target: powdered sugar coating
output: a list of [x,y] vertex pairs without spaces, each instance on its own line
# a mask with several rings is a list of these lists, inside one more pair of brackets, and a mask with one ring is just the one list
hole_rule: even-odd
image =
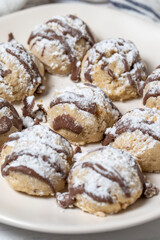
[[14,131],[19,130],[17,131],[21,131],[22,129],[22,122],[16,110],[13,105],[4,99],[2,98],[0,98],[0,129],[1,141],[4,143],[6,140],[4,135],[2,134],[9,134],[11,129],[12,129],[13,132],[13,128],[14,126]]
[[[37,25],[33,31],[32,34],[34,34],[36,37],[31,41],[32,46],[34,46],[33,44],[35,43],[38,48],[43,50],[44,46],[45,47],[45,51],[47,51],[47,54],[54,56],[60,56],[62,55],[64,51],[63,46],[60,41],[56,39],[50,40],[50,39],[52,36],[52,32],[50,32],[50,27],[45,24],[41,24],[43,25]],[[53,45],[55,45],[57,49],[58,50],[54,52],[50,52],[48,49]],[[63,60],[68,61],[69,61],[68,57],[67,55],[63,55]],[[40,33],[41,33],[42,36],[45,35],[48,37],[46,38],[40,36],[36,36],[36,35]],[[57,67],[53,65],[50,65],[54,68],[56,68]],[[32,50],[32,47],[31,48]]]
[[60,91],[56,91],[54,96],[50,104],[48,111],[48,121],[51,127],[52,128],[66,138],[72,143],[76,145],[84,145],[88,143],[94,142],[98,142],[102,140],[104,132],[107,127],[111,127],[121,116],[120,112],[103,91],[94,85],[86,83],[79,83]]
[[82,59],[87,50],[94,44],[94,40],[86,24],[82,20],[77,17],[72,15],[62,16],[57,15],[53,17],[45,23],[35,27],[30,36],[28,40],[28,44],[30,45],[30,49],[41,59],[41,61],[45,63],[47,71],[53,74],[67,75],[71,73],[71,79],[74,81],[79,81],[79,76],[80,68]]
[[[50,129],[47,126],[37,125],[34,126],[26,129],[21,132],[14,133],[9,136],[9,141],[5,143],[5,147],[11,147],[13,151],[9,154],[18,154],[18,158],[15,160],[13,160],[3,168],[3,171],[6,172],[8,168],[22,166],[26,167],[33,170],[43,178],[52,181],[54,174],[62,177],[62,173],[56,170],[56,167],[53,167],[54,165],[59,167],[67,177],[67,174],[70,167],[68,161],[72,156],[73,152],[72,153],[72,148],[69,142],[59,135],[55,133]],[[3,157],[2,166],[5,162],[7,160]]]
[[35,124],[35,123],[34,119],[28,116],[24,117],[22,117],[23,125],[24,128],[28,128],[34,126]]
[[[58,15],[56,16],[55,16],[48,21],[48,26],[55,30],[55,32],[59,35],[63,36],[64,34],[63,32],[65,28],[65,24],[67,24],[74,29],[76,29],[81,33],[79,34],[74,34],[74,36],[73,36],[68,32],[65,34],[66,40],[71,49],[73,55],[77,55],[75,48],[75,46],[77,42],[80,38],[84,38],[87,40],[86,43],[87,47],[89,47],[92,42],[93,45],[93,40],[89,34],[88,33],[86,29],[86,25],[82,20],[78,18],[74,18],[74,19],[69,16],[71,15],[63,16]],[[61,21],[64,26],[62,26],[58,23],[53,21],[51,21],[55,19],[57,19]],[[76,63],[79,65],[80,63],[81,62]],[[88,41],[87,39],[88,37]]]
[[[94,75],[97,65],[101,66],[101,69],[107,72],[112,68],[113,75],[113,80],[117,80],[123,83],[123,89],[131,85],[136,87],[138,91],[142,88],[143,82],[146,78],[146,70],[143,62],[140,57],[139,52],[133,42],[119,38],[115,39],[110,39],[104,40],[97,43],[89,50],[87,54],[88,56],[84,63],[84,69],[81,73],[81,78],[86,80],[92,82],[92,75]],[[88,80],[85,74],[90,75]]]
[[0,109],[0,113],[1,117],[4,116],[8,117],[9,119],[13,119],[13,117],[12,112],[7,108],[9,107],[4,107]]
[[[122,126],[126,127],[125,132],[128,132],[139,131],[146,135],[148,135],[148,137],[152,139],[152,144],[156,143],[157,140],[160,139],[160,111],[154,108],[152,109],[148,108],[140,109],[137,108],[129,112],[122,116],[122,118],[111,128],[106,129],[105,135],[111,135],[115,138],[118,137],[119,133],[116,133],[117,129],[117,126]],[[153,146],[154,145],[150,146],[153,147]]]
[[[153,82],[148,83],[149,85],[149,89],[146,94],[149,94],[151,98],[153,95],[153,98],[155,93],[155,97],[160,97],[156,95],[158,95],[159,94],[160,96],[160,80],[159,82],[158,80]],[[145,98],[145,95],[144,96]]]
[[[153,79],[151,80],[156,81],[160,80],[160,66],[158,66],[148,77],[148,79]],[[148,82],[147,79],[146,82]]]
[[74,102],[78,102],[81,107],[79,110],[83,114],[87,115],[88,117],[93,113],[86,112],[88,111],[84,109],[87,109],[89,105],[95,104],[95,106],[100,107],[105,109],[106,113],[111,113],[113,117],[114,121],[116,121],[120,116],[121,115],[118,109],[113,105],[111,101],[103,91],[99,88],[91,84],[87,84],[79,83],[78,84],[74,84],[72,87],[68,87],[60,92],[56,91],[58,92],[55,91],[55,102],[57,98],[63,99],[62,100],[62,102],[67,102],[70,104],[70,108],[72,109],[77,108],[76,104],[74,104]]
[[[82,20],[78,18],[73,19],[69,16],[71,15],[63,16],[58,15],[53,17],[44,24],[38,25],[35,28],[32,33],[35,35],[41,31],[42,35],[47,33],[47,34],[49,38],[52,36],[52,32],[49,32],[49,30],[52,30],[59,36],[65,37],[65,39],[69,46],[71,50],[71,52],[73,56],[77,55],[75,47],[75,45],[79,39],[87,36],[88,40],[86,43],[89,46],[91,42],[93,42],[92,38],[91,37],[88,33],[86,29],[86,25]],[[49,53],[55,55],[59,55],[63,54],[64,50],[64,44],[59,41],[60,40],[54,39],[48,39],[38,36],[36,36],[33,41],[43,49],[43,47],[48,48],[51,44],[55,44],[57,48],[57,52],[51,52]],[[74,36],[69,33],[71,32],[66,32],[64,35],[64,31],[67,31],[66,25],[75,29],[79,31],[81,33],[79,34],[74,34]],[[64,59],[70,62],[70,60],[67,55],[63,55]],[[59,20],[62,24],[62,25],[58,23],[60,22],[55,22],[54,20]]]
[[160,66],[158,66],[148,77],[144,86],[143,95],[143,101],[144,105],[146,104],[147,100],[151,97],[155,97],[159,98],[160,96]]
[[26,101],[27,99],[27,104],[30,105],[32,104],[35,98],[34,96],[27,96]]
[[[42,83],[42,77],[40,74],[36,64],[35,63],[32,54],[26,51],[23,46],[13,39],[9,42],[5,42],[0,44],[0,95],[11,101],[18,100],[19,100],[23,97],[17,95],[24,95],[25,93],[29,95],[32,95],[40,84]],[[12,81],[17,82],[18,90],[15,86],[15,82],[14,85]],[[3,74],[4,70],[6,74]]]
[[[99,149],[88,152],[84,154],[79,153],[75,155],[75,163],[70,173],[69,180],[69,188],[77,188],[83,185],[86,191],[82,193],[83,197],[87,198],[91,201],[95,202],[90,195],[89,197],[86,193],[92,194],[97,197],[103,198],[112,197],[113,203],[117,202],[119,198],[116,197],[120,195],[124,197],[125,194],[123,190],[120,186],[118,182],[113,179],[106,178],[102,175],[106,173],[104,169],[111,174],[113,173],[120,178],[122,178],[125,185],[129,190],[131,198],[137,191],[142,191],[143,187],[139,175],[136,165],[135,159],[128,154],[118,149],[113,148],[109,146],[103,147]],[[85,163],[94,165],[95,170],[89,167],[84,167]],[[96,167],[101,165],[101,169]],[[99,202],[100,205],[106,203]],[[95,172],[96,168],[99,172]]]

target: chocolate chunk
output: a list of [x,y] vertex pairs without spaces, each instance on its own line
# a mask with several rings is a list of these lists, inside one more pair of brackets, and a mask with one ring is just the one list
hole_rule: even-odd
[[57,203],[60,207],[64,208],[73,207],[74,200],[71,198],[68,192],[64,193],[57,193],[56,196]]
[[153,184],[148,180],[145,181],[143,196],[147,198],[152,198],[154,196],[159,194],[159,189]]
[[82,153],[82,151],[81,147],[77,146],[74,151],[74,154],[78,153]]
[[54,119],[53,124],[53,129],[56,131],[62,129],[66,129],[71,131],[77,134],[80,134],[82,131],[83,130],[81,125],[75,122],[75,120],[68,114],[63,114],[59,116]]
[[11,40],[15,39],[13,33],[9,33],[8,36],[8,42],[13,41]]

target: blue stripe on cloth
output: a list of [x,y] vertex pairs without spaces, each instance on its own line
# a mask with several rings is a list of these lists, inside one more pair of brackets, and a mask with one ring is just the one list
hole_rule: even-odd
[[132,11],[134,11],[143,15],[145,15],[145,13],[133,7],[127,5],[123,3],[116,2],[111,0],[109,0],[109,4],[110,3],[116,7],[129,10]]
[[137,0],[136,2],[132,0],[125,0],[125,1],[130,3],[138,7],[142,8],[142,9],[147,11],[151,13],[157,18],[160,20],[160,15],[155,12],[152,8],[142,3],[139,3]]

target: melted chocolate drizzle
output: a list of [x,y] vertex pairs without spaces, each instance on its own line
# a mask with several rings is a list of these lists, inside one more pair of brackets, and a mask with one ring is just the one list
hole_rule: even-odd
[[[0,76],[2,76],[2,78],[6,77],[7,75],[12,73],[12,71],[10,69],[4,70],[2,65],[1,64],[0,62]],[[8,36],[8,40],[9,42],[13,40],[14,38],[13,33],[9,33]]]
[[108,69],[108,76],[109,74],[111,78],[114,79],[116,78],[114,72],[110,69]]
[[[153,91],[149,89],[145,94],[143,97],[143,104],[145,105],[147,101],[150,97],[156,97],[160,96],[160,90],[158,89],[156,89],[156,84],[155,87],[155,92],[153,92]],[[147,84],[155,81],[160,81],[160,66],[159,66],[155,69],[159,69],[159,72],[158,77],[156,72],[154,75],[154,71],[149,75],[143,86],[143,90]]]
[[12,118],[10,118],[6,116],[2,116],[0,119],[0,134],[3,134],[10,131],[11,127],[14,126],[17,130],[21,131],[22,129],[22,121],[19,116],[16,110],[13,106],[13,105],[8,102],[5,99],[4,101],[0,101],[0,109],[5,108],[3,107],[7,107],[11,112],[11,114]]
[[22,111],[24,117],[28,117],[26,116],[32,117],[32,111],[34,107],[35,103],[35,98],[33,97],[32,101],[30,103],[27,101],[28,97],[29,96],[25,95],[22,101],[23,106]]
[[[90,75],[91,69],[89,68],[84,74],[86,80],[90,82],[91,84],[93,81],[91,74]],[[88,61],[88,66],[90,64]]]
[[50,104],[50,108],[54,107],[56,105],[64,103],[67,103],[76,105],[76,107],[84,111],[88,112],[92,114],[96,114],[97,108],[96,104],[93,102],[88,102],[90,101],[86,102],[86,100],[84,103],[85,97],[84,95],[71,92],[65,92],[65,94],[61,96],[55,98],[55,100],[54,98]]
[[[69,155],[69,151],[68,153],[67,151],[63,149],[59,149],[52,146],[48,144],[45,145],[49,147],[58,153],[62,153],[66,155],[66,156],[71,158],[70,153]],[[21,137],[19,135],[15,136],[11,136],[11,134],[8,138],[7,142],[2,146],[6,146],[8,142],[15,141],[19,139]],[[51,129],[48,130],[52,132],[55,134],[60,136],[61,138],[66,140],[67,141],[66,139],[56,132],[55,132]]]
[[[30,156],[36,158],[40,157],[29,152],[21,151],[19,152],[13,152],[5,158],[5,160],[1,167],[2,176],[6,176],[10,174],[8,173],[11,171],[16,171],[21,172],[23,173],[39,179],[49,184],[49,185],[54,193],[55,192],[54,187],[51,181],[47,178],[45,178],[41,176],[32,169],[29,168],[24,166],[20,166],[14,167],[12,166],[7,168],[7,170],[5,170],[5,167],[9,165],[11,162],[16,161],[19,157],[24,156]],[[50,161],[50,157],[46,155],[41,156],[41,158],[43,161],[48,163],[51,167],[55,169],[56,172],[60,173],[62,178],[64,179],[67,177],[65,173],[61,167],[57,164]],[[55,148],[51,146],[47,145],[48,146],[58,153],[63,153],[67,155],[68,157],[68,153],[67,152],[60,149]],[[18,138],[10,139],[8,140],[10,141],[17,140]]]
[[[90,56],[85,60],[89,63],[87,64],[89,68],[88,69],[88,70],[84,72],[84,75],[87,81],[89,81],[91,83],[93,82],[92,75],[91,76],[92,65],[94,64]],[[101,59],[105,56],[104,53],[101,52],[96,49],[96,46],[93,46],[93,48],[99,55],[98,61],[103,60]],[[109,64],[105,61],[104,64],[103,62],[101,66],[102,70],[106,67],[104,66],[106,66]]]
[[68,114],[63,114],[58,116],[54,119],[53,124],[53,129],[56,131],[62,129],[66,129],[71,131],[77,134],[80,134],[81,133],[83,129],[81,125],[75,122],[74,118],[73,118]]
[[[36,79],[40,78],[41,80],[41,84],[42,82],[42,76],[40,74],[38,69],[36,65],[29,54],[27,53],[22,45],[14,44],[10,46],[12,47],[10,48],[6,48],[6,52],[17,58],[17,59],[20,63],[21,64],[22,64],[26,71],[29,75],[31,79],[32,84],[35,84],[35,86],[38,82],[38,80]],[[26,60],[24,60],[23,56],[24,52],[27,58],[27,62]]]
[[[151,125],[155,123],[152,121],[146,120],[142,120],[140,126],[138,127],[136,126],[135,128],[133,124],[133,120],[128,119],[127,121],[123,121],[123,118],[119,120],[114,124],[115,129],[116,127],[115,133],[114,135],[110,133],[107,133],[105,136],[105,138],[102,143],[103,146],[107,146],[108,145],[116,139],[117,135],[121,135],[122,133],[129,132],[133,132],[137,130],[141,131],[144,134],[146,134],[154,138],[155,140],[160,141],[159,133],[155,134],[151,129],[146,129],[147,127],[147,125]],[[140,109],[138,109],[141,111],[144,111]]]
[[93,192],[86,191],[85,186],[83,185],[79,185],[79,186],[75,188],[76,187],[70,187],[69,191],[70,199],[73,199],[75,195],[79,194],[83,194],[84,193],[90,197],[94,200],[98,202],[109,202],[107,203],[112,204],[113,202],[113,200],[111,196],[102,197],[92,193]]
[[86,162],[82,164],[82,168],[88,168],[86,167],[90,168],[104,177],[109,179],[110,180],[114,182],[117,182],[118,184],[121,188],[125,194],[126,197],[130,197],[131,195],[129,189],[129,188],[122,177],[121,177],[119,173],[115,170],[113,172],[109,171],[99,164],[98,163],[94,164],[90,162]]
[[148,90],[144,96],[143,99],[143,105],[145,105],[147,101],[150,97],[159,97],[160,95],[160,90],[159,92],[157,88],[154,93],[152,91]]
[[9,69],[4,70],[2,65],[0,63],[0,76],[3,78],[12,73],[13,72]]
[[[71,92],[65,92],[65,94],[64,95],[55,97],[56,98],[52,100],[50,104],[50,108],[54,107],[56,105],[65,103],[72,104],[76,105],[76,107],[91,114],[96,115],[97,111],[97,107],[96,103],[87,101],[89,102],[84,101],[85,97],[84,95]],[[112,102],[106,94],[104,92],[104,97],[107,99],[109,104],[111,105],[112,109],[116,110],[119,114],[119,119],[122,115],[119,110]],[[84,85],[97,89],[98,87],[92,84],[88,83],[84,83]]]
[[[91,39],[87,38],[87,42],[88,40],[91,46],[94,45],[95,41],[91,32],[87,24],[81,19],[81,20],[85,27],[85,29],[90,38]],[[68,15],[68,17],[74,20],[79,19],[79,18],[74,15],[70,15],[72,14]],[[86,38],[86,36],[82,36],[85,38]]]
[[[156,69],[159,69],[159,73],[158,77],[156,72],[154,75],[154,72],[155,70],[149,75],[145,82],[144,87],[149,83],[155,81],[160,81],[160,67],[159,65]],[[156,79],[155,77],[156,75]]]
[[2,176],[8,176],[10,172],[10,171],[19,172],[30,176],[38,179],[44,182],[49,185],[53,193],[55,193],[55,190],[53,184],[48,179],[44,178],[34,171],[34,170],[22,165],[20,166],[14,167],[10,167],[6,170],[8,171],[3,172],[3,169],[2,172]]
[[[62,31],[63,35],[64,36],[61,36],[55,33],[55,31],[49,28],[45,30],[42,32],[38,32],[36,33],[32,32],[28,40],[28,44],[30,44],[31,40],[32,40],[37,37],[39,37],[39,39],[38,39],[33,43],[31,48],[35,45],[37,41],[41,41],[44,38],[50,41],[57,40],[59,41],[63,48],[64,53],[67,54],[71,63],[71,80],[76,82],[80,80],[80,76],[79,78],[80,72],[80,66],[77,66],[78,61],[71,48],[68,44],[66,38],[67,33],[73,37],[76,37],[78,42],[81,39],[86,39],[84,40],[88,41],[91,46],[94,44],[94,40],[90,32],[88,27],[85,25],[86,30],[89,37],[82,34],[80,30],[74,28],[65,23],[64,23],[59,19],[54,18],[46,22],[49,23],[54,22],[58,24],[65,29]],[[78,18],[72,15],[67,16],[73,19],[74,20]],[[44,55],[45,47],[44,47],[41,55],[43,56]]]
[[151,97],[159,97],[160,95],[160,90],[159,92],[156,88],[156,90],[153,94],[153,92],[148,90],[148,93],[147,91],[143,98],[143,105],[146,105],[147,100]]
[[12,119],[11,119],[6,116],[4,116],[0,118],[0,135],[5,134],[3,133],[9,132],[12,126],[13,126]]
[[[70,173],[68,180],[69,188],[69,192],[62,194],[62,197],[60,198],[57,197],[58,204],[62,207],[65,208],[69,207],[69,206],[74,204],[76,194],[82,194],[84,193],[90,197],[94,200],[98,202],[106,202],[110,204],[113,204],[113,200],[111,196],[111,195],[105,197],[97,196],[96,193],[94,194],[85,190],[85,184],[74,187],[71,181],[72,177],[72,170]],[[120,187],[124,193],[127,198],[131,197],[131,193],[130,192],[129,187],[125,181],[121,176],[117,170],[110,171],[98,163],[85,162],[81,164],[78,164],[83,168],[90,168],[102,176],[109,179],[110,180],[117,183]],[[145,183],[144,177],[137,163],[135,161],[135,165],[133,167],[137,172],[142,185],[144,189]],[[103,151],[104,148],[99,148],[95,151]],[[94,152],[95,150],[91,150],[91,152]]]
[[[45,23],[52,23],[52,22],[56,23],[62,27],[63,27],[63,30],[62,31],[64,35],[67,35],[68,34],[72,36],[72,37],[76,37],[77,39],[77,41],[81,39],[81,38],[85,38],[87,37],[83,36],[80,30],[76,29],[75,28],[70,26],[67,24],[63,22],[59,19],[53,18],[55,19],[51,19]],[[87,38],[87,42],[88,41],[91,39]]]
[[[121,56],[123,57],[122,61],[124,65],[125,72],[128,72],[127,76],[130,84],[132,86],[136,86],[139,95],[142,95],[142,91],[140,86],[141,78],[141,73],[140,69],[137,68],[136,72],[135,70],[136,81],[133,80],[131,75],[129,71],[131,71],[134,66],[134,64],[138,61],[139,57],[139,55],[137,55],[133,62],[131,67],[129,67],[129,65],[127,61],[126,55],[125,54],[121,52]],[[84,75],[85,79],[91,83],[93,82],[91,71],[92,71],[92,67],[94,64],[94,63],[90,56],[85,60],[89,63],[87,65],[88,67],[84,73]],[[93,48],[95,52],[99,54],[98,63],[101,59],[102,63],[101,66],[101,70],[104,70],[109,64],[106,57],[104,53],[101,52],[96,49],[96,45],[94,45]],[[112,79],[116,79],[116,77],[112,69],[108,69],[108,74]],[[118,45],[124,45],[123,43],[119,42],[116,44],[117,46],[118,49]],[[146,72],[146,70],[144,67],[143,70],[144,71]]]

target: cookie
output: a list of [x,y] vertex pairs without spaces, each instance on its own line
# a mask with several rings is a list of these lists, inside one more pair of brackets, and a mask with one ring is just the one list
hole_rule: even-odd
[[121,150],[117,149],[107,146],[94,150],[84,153],[79,153],[75,155],[75,163],[72,168],[69,175],[68,182],[68,193],[60,194],[57,195],[57,200],[59,205],[64,208],[70,206],[74,205],[86,212],[94,214],[100,216],[104,216],[107,214],[111,214],[116,213],[134,203],[141,195],[143,191],[143,176],[139,167],[134,158],[130,155]]
[[22,121],[13,105],[4,99],[2,98],[0,98],[0,147],[2,146],[7,139],[10,134],[17,131],[21,131],[22,129]]
[[105,133],[106,135],[102,145],[106,145],[110,144],[110,146],[118,148],[128,152],[132,155],[136,157],[143,171],[150,172],[155,172],[160,171],[160,111],[156,109],[144,108],[146,109],[135,109],[127,113],[118,121],[115,124],[112,128],[108,128]]
[[101,41],[95,44],[86,54],[84,58],[82,63],[81,74],[81,80],[84,82],[89,82],[94,84],[101,88],[110,98],[111,100],[122,101],[130,99],[137,98],[140,94],[139,89],[141,89],[143,83],[146,79],[147,75],[145,66],[141,59],[139,52],[136,47],[131,41],[119,38],[117,39],[110,39]]
[[143,92],[143,104],[148,107],[153,108],[155,107],[160,110],[160,66],[159,66],[150,74],[145,82]]
[[95,142],[102,140],[104,132],[106,128],[111,126],[118,120],[121,115],[119,111],[113,104],[103,91],[97,87],[93,85],[89,84],[77,83],[73,87],[69,87],[60,92],[56,92],[54,97],[50,104],[48,111],[48,121],[52,129],[57,132],[66,138],[72,143],[77,145],[84,145],[88,143]]
[[79,77],[81,62],[83,57],[87,51],[94,43],[94,39],[87,25],[79,18],[75,16],[71,15],[65,16],[55,16],[49,20],[45,23],[37,26],[35,28],[32,32],[28,40],[28,43],[31,50],[45,65],[47,71],[52,74],[67,75],[71,73],[71,79],[74,81],[79,81]]
[[41,92],[40,86],[42,85],[44,72],[44,66],[33,54],[29,52],[20,44],[14,39],[12,33],[8,36],[10,37],[9,42],[7,42],[0,44],[0,96],[8,101],[21,100],[25,95],[32,95],[38,90]]
[[30,195],[43,196],[47,196],[54,195],[56,191],[59,191],[63,189],[65,184],[68,173],[70,169],[71,161],[73,152],[70,143],[60,135],[54,132],[46,126],[40,125],[36,125],[26,129],[21,132],[14,133],[10,135],[8,141],[4,145],[1,154],[1,168],[2,176],[6,179],[9,184],[14,190],[26,193]]

